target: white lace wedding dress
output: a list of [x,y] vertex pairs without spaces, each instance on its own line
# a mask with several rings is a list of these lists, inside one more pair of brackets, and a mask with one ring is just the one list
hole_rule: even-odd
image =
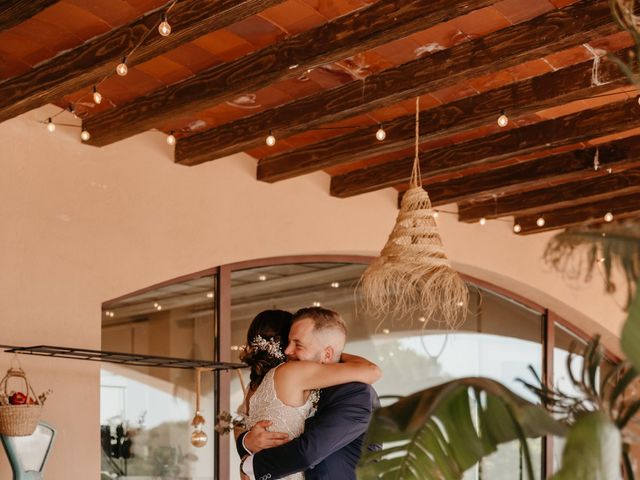
[[[274,381],[274,374],[278,367],[274,367],[266,373],[261,383],[249,400],[249,413],[246,420],[248,430],[259,421],[264,420],[272,421],[269,431],[287,433],[290,439],[298,437],[304,430],[305,420],[315,413],[315,408],[319,395],[319,391],[312,391],[307,400],[302,406],[292,407],[284,404],[277,396]],[[281,478],[288,480],[303,480],[305,475],[301,472]]]

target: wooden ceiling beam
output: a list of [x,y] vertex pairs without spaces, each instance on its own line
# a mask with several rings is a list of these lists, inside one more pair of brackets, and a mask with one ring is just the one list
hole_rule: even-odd
[[[509,117],[513,119],[540,110],[560,105],[576,99],[596,94],[628,84],[628,79],[614,62],[602,62],[600,73],[605,85],[592,87],[593,60],[573,66],[521,81],[424,111],[420,115],[420,141],[432,140],[485,125],[496,121],[500,111],[506,108]],[[384,129],[387,135],[384,141],[378,141],[373,134],[377,127],[366,127],[313,144],[280,153],[260,160],[258,164],[258,180],[270,182],[279,181],[330,167],[396,151],[412,145],[415,138],[415,114],[410,114],[384,123]]]
[[545,213],[545,211],[574,206],[578,208],[580,204],[600,202],[605,207],[611,205],[609,198],[613,195],[621,195],[634,192],[640,192],[640,167],[609,174],[606,170],[601,169],[598,176],[590,179],[566,183],[559,185],[547,185],[543,188],[523,193],[519,193],[476,202],[466,202],[458,204],[458,220],[469,223],[477,222],[482,218],[491,219],[514,215],[520,216]]
[[23,74],[0,82],[0,122],[57,100],[63,96],[98,82],[108,75],[113,73],[116,66],[138,43],[143,42],[127,62],[129,66],[140,64],[208,33],[225,27],[283,1],[281,0],[191,0],[177,2],[168,15],[172,27],[172,34],[165,38],[155,31],[165,11],[164,7],[150,12],[130,23],[117,28],[103,35],[97,36],[81,45],[58,55]]
[[[612,212],[614,221],[632,218],[640,217],[640,193],[628,193],[620,196],[611,196],[608,202],[598,201],[588,204],[562,208],[545,212],[541,215],[535,214],[515,217],[514,223],[521,226],[521,235],[539,233],[552,230],[578,226],[595,225],[605,223],[604,216],[607,212]],[[544,224],[541,228],[536,223],[541,216],[544,220]]]
[[617,32],[617,27],[612,23],[607,0],[581,0],[576,3],[474,40],[463,42],[453,47],[369,76],[365,81],[354,81],[221,126],[178,141],[176,152],[176,162],[186,165],[193,165],[262,145],[268,131],[272,130],[277,138],[284,138],[322,125],[358,115],[461,82],[477,76],[494,72],[557,52]]
[[84,126],[91,134],[90,145],[102,146],[148,130],[180,115],[202,110],[230,100],[241,94],[258,90],[280,80],[299,76],[308,69],[347,58],[359,52],[368,50],[446,21],[474,10],[493,4],[496,0],[379,0],[368,6],[234,60],[202,71],[193,77],[165,88],[154,91],[127,104],[98,114],[86,120]]
[[5,0],[0,3],[0,32],[11,28],[27,20],[48,7],[58,2],[60,0]]
[[[541,184],[577,181],[598,176],[600,171],[594,170],[594,159],[597,153],[601,169],[611,169],[616,172],[635,166],[640,159],[640,136],[635,136],[590,148],[586,148],[524,161],[500,168],[490,169],[484,172],[465,174],[445,180],[431,181],[427,178],[424,182],[424,187],[435,206],[471,200],[480,197],[484,198],[494,194],[507,195],[537,189]],[[399,198],[404,194],[400,191]]]
[[[513,129],[458,144],[421,153],[421,168],[424,181],[428,181],[429,176],[481,164],[487,164],[487,169],[491,168],[491,163],[501,159],[545,150],[551,148],[575,144],[584,141],[640,127],[640,107],[635,99],[628,99],[523,127]],[[409,182],[412,169],[413,157],[407,157],[403,159],[353,171],[331,178],[331,194],[340,197],[347,197]]]

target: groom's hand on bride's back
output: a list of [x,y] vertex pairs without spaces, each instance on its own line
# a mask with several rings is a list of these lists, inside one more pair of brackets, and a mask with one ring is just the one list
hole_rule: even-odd
[[288,434],[279,432],[271,432],[266,429],[273,423],[269,421],[259,421],[248,431],[243,440],[244,445],[250,452],[254,454],[264,449],[275,447],[286,443],[290,440]]

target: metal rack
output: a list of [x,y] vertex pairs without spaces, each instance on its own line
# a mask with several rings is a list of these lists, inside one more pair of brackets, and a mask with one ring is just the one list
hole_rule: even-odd
[[26,354],[31,355],[113,363],[132,366],[190,369],[200,368],[214,371],[218,371],[245,368],[245,364],[181,358],[104,351],[44,345],[23,347],[0,345],[6,353]]

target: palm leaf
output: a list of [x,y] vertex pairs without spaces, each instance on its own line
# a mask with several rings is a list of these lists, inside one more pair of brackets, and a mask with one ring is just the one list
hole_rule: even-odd
[[620,463],[622,452],[622,442],[621,433],[606,413],[598,411],[584,415],[573,425],[567,436],[567,442],[563,451],[562,468],[553,476],[552,480],[622,480]]
[[[630,362],[637,371],[640,371],[640,296],[637,291],[635,297],[629,308],[629,314],[622,331],[621,340],[621,347]],[[638,290],[640,291],[640,286],[638,286]]]
[[640,276],[640,222],[627,222],[619,224],[606,225],[596,229],[570,229],[553,237],[547,246],[544,255],[544,261],[554,269],[572,279],[584,278],[588,282],[596,269],[601,269],[608,293],[616,290],[612,278],[614,270],[623,272],[627,290],[627,306],[632,302],[636,290],[637,280]]
[[541,406],[535,405],[513,393],[498,382],[489,379],[472,377],[454,380],[416,393],[375,412],[368,431],[366,444],[385,443],[386,447],[377,452],[365,451],[358,468],[358,478],[362,480],[375,479],[391,480],[395,479],[412,480],[448,479],[453,480],[462,478],[463,473],[484,457],[497,450],[498,445],[515,440],[521,440],[529,478],[533,480],[533,470],[525,438],[535,438],[550,434],[564,435],[566,427],[552,418]]

